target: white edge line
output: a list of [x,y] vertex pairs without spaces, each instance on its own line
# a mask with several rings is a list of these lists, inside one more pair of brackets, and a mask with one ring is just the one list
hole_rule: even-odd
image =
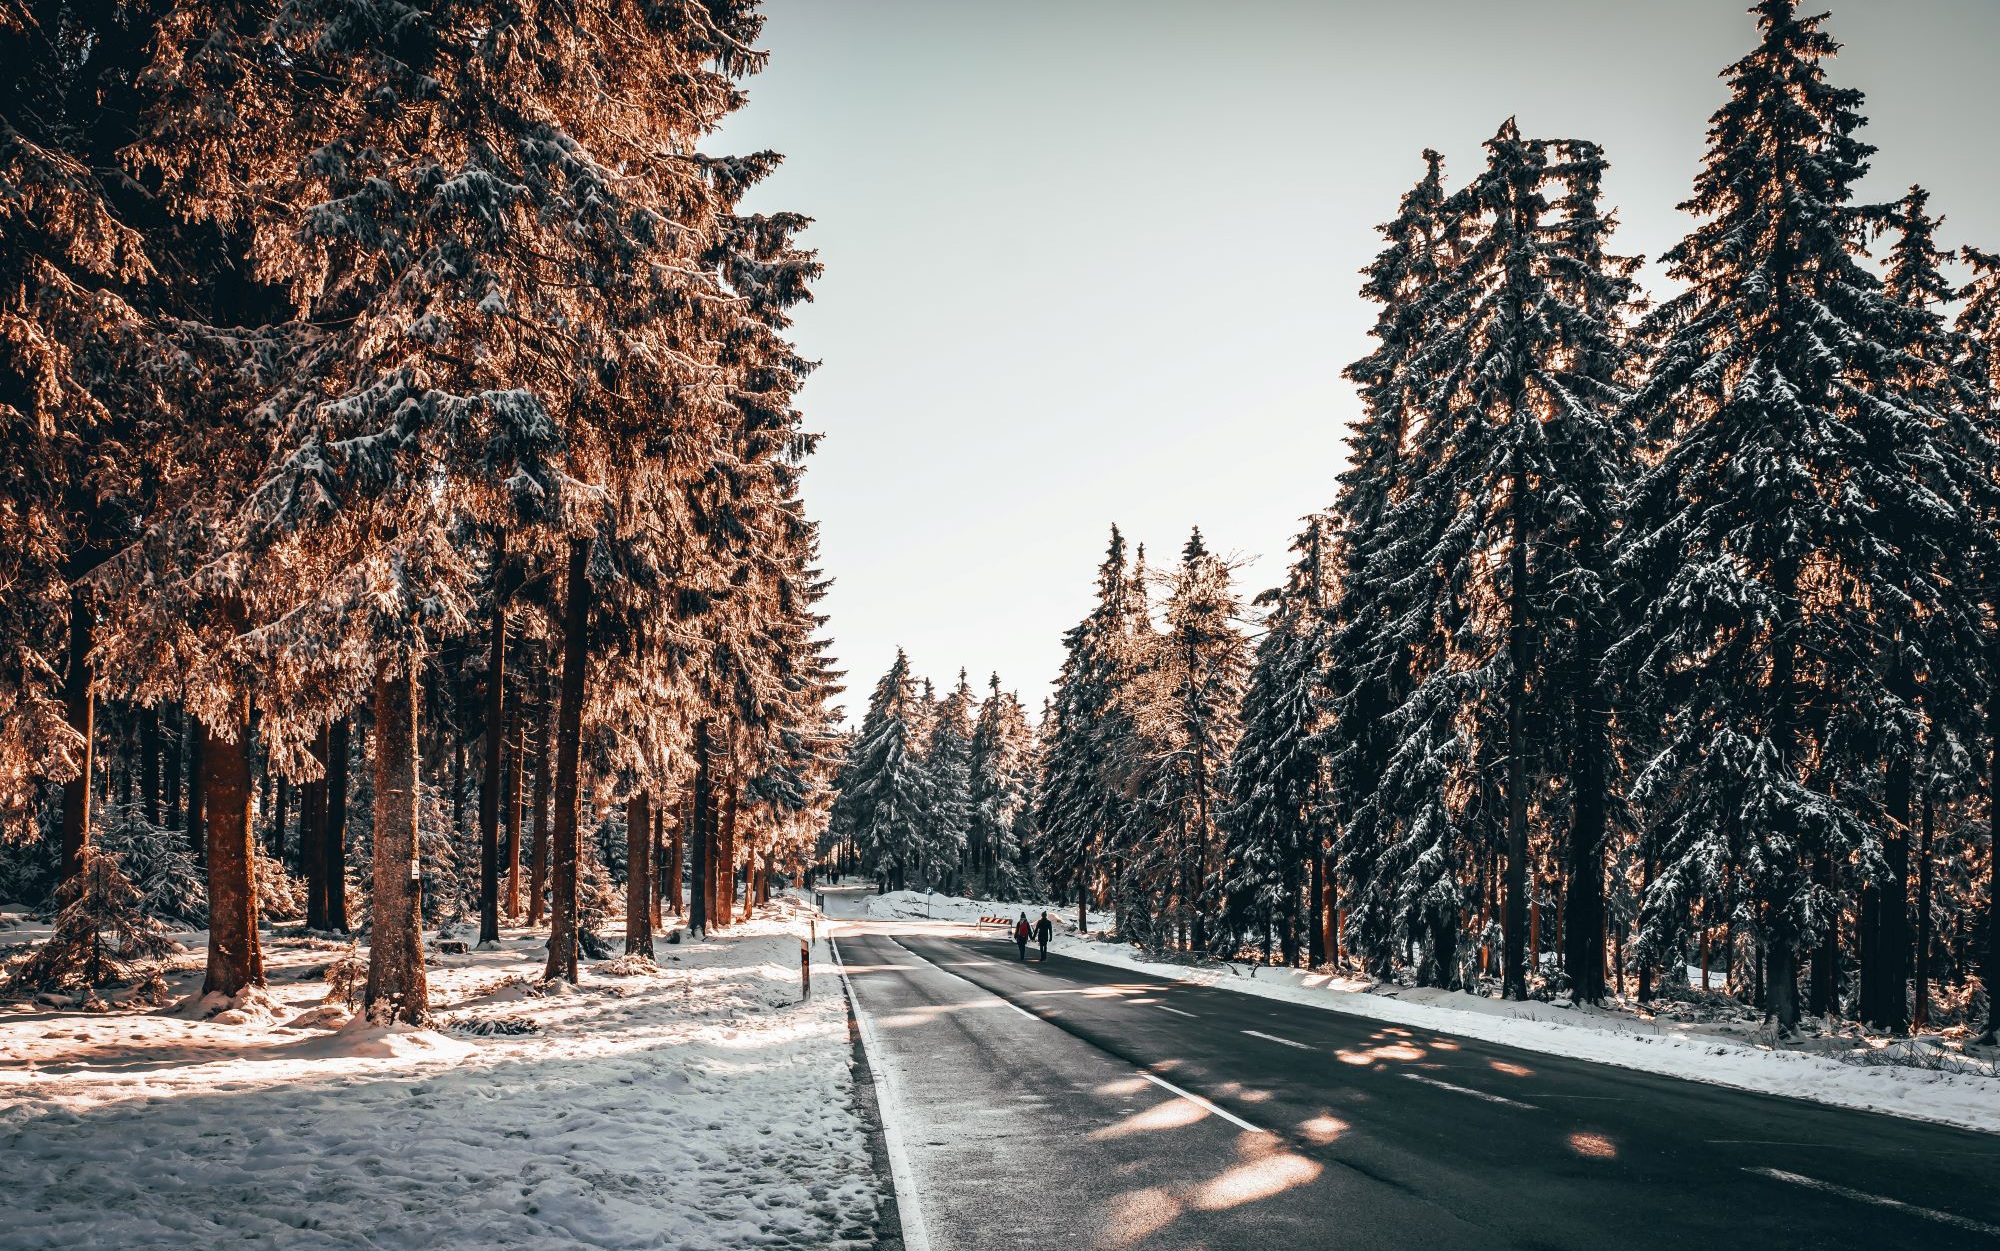
[[1289,1047],[1305,1050],[1314,1050],[1310,1045],[1274,1035],[1255,1030],[1247,1029],[1240,1031],[1244,1034]]
[[1247,1131],[1268,1134],[1272,1131],[1253,1124],[1229,1112],[1203,1097],[1183,1089],[1149,1072],[1140,1071],[1139,1076]]
[[872,1023],[861,1007],[833,935],[830,931],[827,939],[847,995],[850,1007],[861,1031],[864,1050],[869,1055],[869,1071],[875,1087],[886,1152],[889,1158],[892,1184],[896,1192],[898,1216],[906,1251],[932,1251],[927,1229],[917,1199],[917,1190],[900,1131],[891,1112],[892,1103],[900,1111],[883,1070],[886,1053],[875,1036]]
[[1987,1236],[2000,1236],[2000,1227],[1973,1219],[1915,1205],[1888,1197],[1852,1189],[1841,1185],[1773,1168],[1746,1166],[1744,1171],[1865,1203],[1892,1209]]
[[1455,1084],[1415,1072],[1403,1071],[1403,1076],[1435,1087],[1448,1090],[1496,1103],[1531,1110],[1540,1110],[1534,1105],[1493,1093]]
[[1163,1004],[1154,1004],[1163,1010],[1190,1018],[1199,1019],[1197,1014],[1189,1012]]

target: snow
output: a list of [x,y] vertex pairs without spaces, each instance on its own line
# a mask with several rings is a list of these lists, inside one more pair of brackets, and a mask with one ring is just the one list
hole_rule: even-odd
[[2000,1133],[2000,1080],[1991,1061],[1965,1057],[1956,1072],[1940,1066],[1937,1049],[1921,1039],[1879,1046],[1846,1039],[1809,1040],[1808,1046],[1840,1046],[1845,1060],[1825,1051],[1786,1049],[1730,1033],[1728,1024],[1644,1016],[1628,1011],[1502,1000],[1452,991],[1382,985],[1365,979],[1287,969],[1219,964],[1186,965],[1148,962],[1131,946],[1064,934],[1050,948],[1064,955],[1181,981],[1551,1054],[1741,1089]]
[[[872,1246],[880,1194],[854,1098],[849,1030],[838,986],[822,981],[811,1002],[799,1002],[798,951],[806,911],[787,899],[707,942],[656,943],[657,967],[608,960],[587,966],[579,987],[539,988],[542,940],[511,929],[496,950],[432,958],[431,983],[438,1028],[371,1025],[328,997],[322,972],[347,944],[266,937],[270,993],[228,1006],[199,1001],[200,942],[169,979],[184,1002],[165,1011],[89,1013],[22,1004],[0,1009],[0,1142],[9,1205],[0,1248],[175,1247],[234,1244],[311,1248],[664,1248],[679,1251]],[[26,925],[5,931],[8,944],[42,935]]]
[[[1025,903],[972,899],[912,890],[903,890],[868,896],[861,907],[862,915],[873,920],[933,920],[976,925],[986,917],[1004,917],[1011,923],[1025,912],[1032,924],[1046,910],[1060,931],[1074,929],[1075,908],[1053,903]],[[1092,913],[1092,925],[1108,925],[1112,919],[1109,913]]]

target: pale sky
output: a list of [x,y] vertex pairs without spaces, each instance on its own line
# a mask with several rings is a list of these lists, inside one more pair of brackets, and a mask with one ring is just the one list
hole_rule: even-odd
[[[1111,522],[1166,564],[1198,523],[1214,548],[1245,557],[1244,597],[1277,580],[1301,515],[1330,503],[1356,398],[1340,371],[1368,349],[1373,307],[1358,297],[1359,275],[1427,145],[1443,151],[1454,185],[1478,165],[1481,142],[1512,114],[1530,136],[1589,138],[1606,148],[1621,250],[1655,258],[1688,229],[1680,214],[1722,86],[1717,74],[1756,38],[1746,0],[1427,0],[1421,3],[1133,0],[767,0],[769,66],[712,151],[774,148],[788,157],[750,206],[805,212],[826,273],[796,329],[804,353],[823,362],[802,396],[810,427],[827,436],[807,478],[807,505],[822,524],[835,650],[848,672],[850,718],[901,644],[918,672],[947,685],[963,665],[981,689],[990,669],[1037,708],[1061,662],[1060,634],[1086,611]],[[1831,75],[1867,93],[1865,138],[1880,148],[1864,193],[1885,200],[1920,180],[1947,219],[1939,242],[2000,249],[2000,88],[1990,60],[2000,41],[2000,4],[1990,0],[1845,0],[1827,26],[1846,46]]]

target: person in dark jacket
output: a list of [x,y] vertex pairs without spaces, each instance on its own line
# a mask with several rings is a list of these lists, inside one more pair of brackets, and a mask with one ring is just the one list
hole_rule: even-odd
[[1039,950],[1039,962],[1046,962],[1048,946],[1052,936],[1053,926],[1048,913],[1044,910],[1034,928],[1034,934]]
[[1027,947],[1031,934],[1031,928],[1024,911],[1020,916],[1014,930],[1014,936],[1019,953],[1019,959],[1025,963]]

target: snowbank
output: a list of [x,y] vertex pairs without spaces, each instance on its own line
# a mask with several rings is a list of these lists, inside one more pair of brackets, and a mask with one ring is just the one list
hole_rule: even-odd
[[[861,909],[868,918],[880,920],[932,920],[975,925],[988,918],[1004,918],[1009,925],[1024,912],[1033,923],[1046,910],[1061,931],[1074,930],[1075,908],[1055,903],[1027,903],[972,899],[911,890],[868,896]],[[1092,925],[1108,925],[1112,919],[1109,913],[1092,913]]]
[[[805,914],[788,901],[710,941],[660,945],[656,971],[627,962],[621,977],[590,965],[575,991],[550,994],[538,986],[542,941],[515,930],[497,950],[436,958],[430,976],[438,1018],[429,1029],[375,1026],[324,1000],[327,943],[267,939],[275,1020],[226,1025],[191,1012],[89,1014],[23,1006],[0,1010],[0,1137],[8,1204],[0,1248],[247,1246],[314,1248],[673,1248],[677,1251],[870,1246],[880,1198],[853,1093],[846,1016],[837,986],[799,1003],[798,947]],[[199,967],[172,978],[183,995],[199,984]]]
[[1394,987],[1298,970],[1232,965],[1189,966],[1145,961],[1129,946],[1060,935],[1051,948],[1069,956],[1188,983],[1287,1001],[1375,1020],[1725,1086],[2000,1133],[2000,1077],[1879,1063],[1867,1048],[1857,1049],[1846,1062],[1826,1054],[1776,1048],[1727,1036],[1699,1023],[1644,1018],[1619,1010],[1512,1002],[1448,991]]

